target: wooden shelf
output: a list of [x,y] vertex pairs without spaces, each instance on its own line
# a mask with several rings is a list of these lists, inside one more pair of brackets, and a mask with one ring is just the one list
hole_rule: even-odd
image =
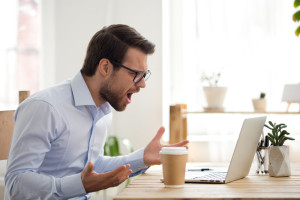
[[188,111],[187,109],[187,105],[185,104],[178,104],[170,106],[170,123],[169,144],[173,144],[181,141],[187,139],[187,115],[192,114],[249,114],[268,115],[272,114],[279,115],[300,115],[300,112],[292,112],[272,111],[264,112],[242,111],[192,111]]

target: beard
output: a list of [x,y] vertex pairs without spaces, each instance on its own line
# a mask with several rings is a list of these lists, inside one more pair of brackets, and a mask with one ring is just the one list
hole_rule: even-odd
[[99,91],[99,95],[108,102],[109,102],[112,107],[117,111],[124,111],[127,105],[127,104],[122,101],[124,97],[124,94],[123,96],[113,92],[111,87],[109,81],[105,82],[104,81],[103,85]]

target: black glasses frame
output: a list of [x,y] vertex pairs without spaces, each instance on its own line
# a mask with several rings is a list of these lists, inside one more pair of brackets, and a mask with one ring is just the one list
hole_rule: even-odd
[[[125,66],[120,63],[110,59],[109,60],[112,64],[117,65],[130,71],[135,73],[135,75],[133,79],[133,82],[136,83],[140,82],[142,79],[143,77],[145,81],[150,77],[151,73],[150,69],[149,71],[148,69],[147,72],[141,71],[137,71]],[[141,74],[143,75],[141,76],[137,79],[136,78]]]

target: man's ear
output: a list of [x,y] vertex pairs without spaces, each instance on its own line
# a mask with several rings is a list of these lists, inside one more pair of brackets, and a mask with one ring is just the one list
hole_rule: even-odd
[[106,76],[110,74],[112,69],[112,67],[108,59],[104,58],[102,59],[101,59],[98,65],[97,71],[103,76]]

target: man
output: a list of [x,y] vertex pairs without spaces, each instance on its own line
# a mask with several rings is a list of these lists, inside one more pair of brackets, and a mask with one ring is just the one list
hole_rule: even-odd
[[[148,41],[134,29],[126,25],[112,25],[104,28],[95,34],[89,43],[85,60],[81,71],[71,80],[37,93],[28,98],[20,105],[15,114],[15,126],[8,163],[8,167],[5,179],[6,186],[5,199],[85,199],[90,198],[88,193],[119,185],[129,177],[145,172],[149,166],[161,163],[159,153],[162,146],[160,140],[164,132],[164,127],[160,128],[154,138],[146,147],[126,156],[114,157],[103,156],[103,148],[106,137],[106,133],[111,121],[110,105],[117,111],[123,111],[130,102],[132,95],[139,92],[140,88],[145,88],[145,81],[150,75],[147,64],[147,55],[154,53],[154,45]],[[185,146],[189,141],[183,141],[172,146]]]

